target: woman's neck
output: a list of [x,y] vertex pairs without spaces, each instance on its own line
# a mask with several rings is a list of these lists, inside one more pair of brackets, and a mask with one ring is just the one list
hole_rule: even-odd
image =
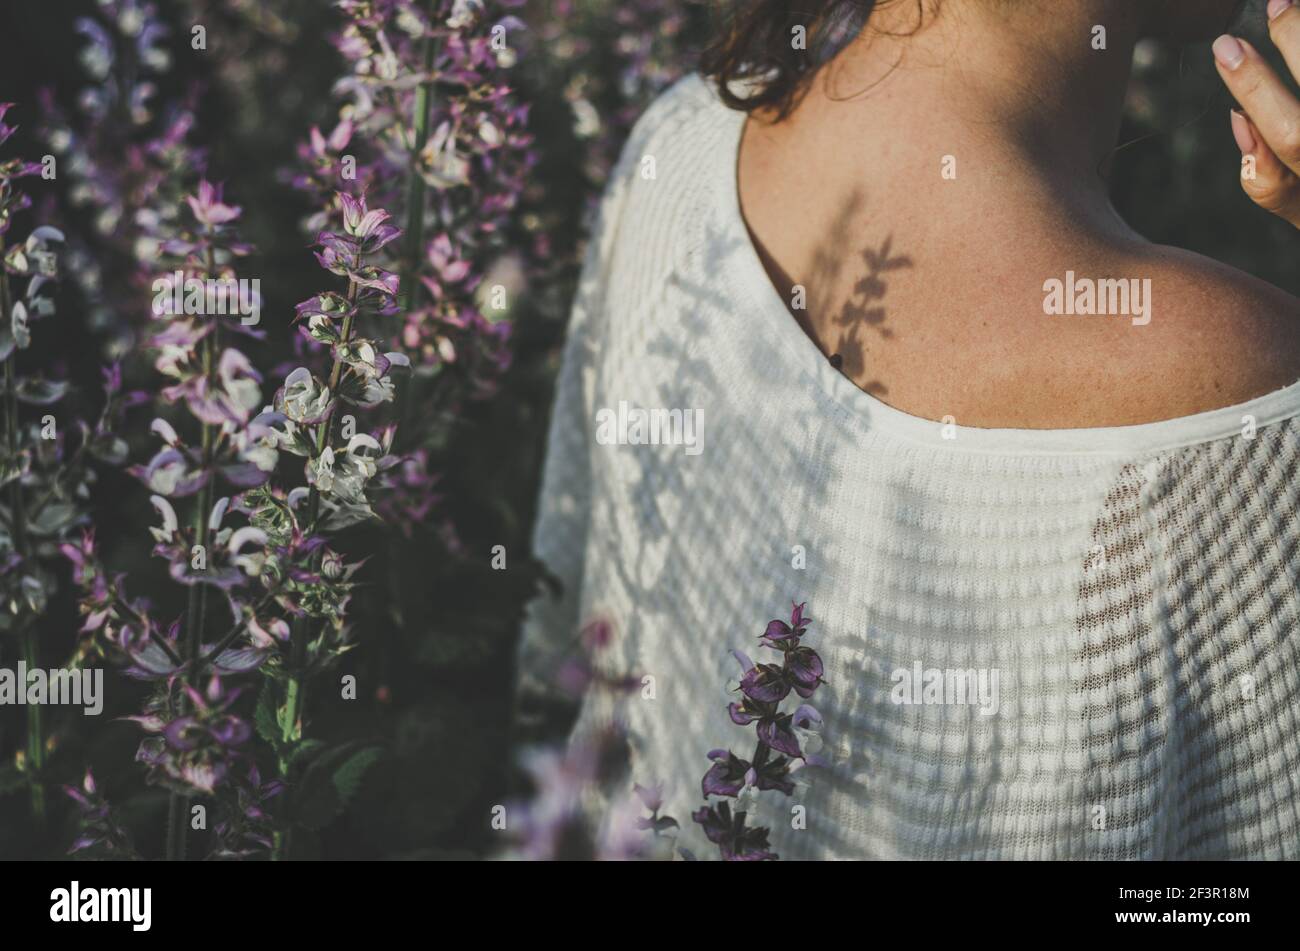
[[837,153],[851,163],[876,158],[900,170],[938,174],[942,157],[951,156],[956,176],[997,169],[991,201],[1009,189],[1022,196],[1042,186],[1058,203],[1107,204],[1104,167],[1117,142],[1133,50],[1140,29],[1131,3],[1085,0],[1051,4],[1050,14],[1013,15],[998,3],[948,1],[918,26],[915,4],[891,4],[878,11],[868,30],[816,76],[798,112],[817,115],[841,140]]

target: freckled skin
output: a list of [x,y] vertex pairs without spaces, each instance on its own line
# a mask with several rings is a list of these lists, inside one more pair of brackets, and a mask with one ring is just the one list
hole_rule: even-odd
[[[946,0],[935,19],[917,27],[913,4],[883,8],[872,25],[899,37],[865,33],[814,79],[796,111],[783,123],[755,115],[747,124],[738,164],[742,207],[761,256],[779,290],[807,287],[807,309],[793,314],[813,341],[859,386],[900,409],[935,420],[951,414],[963,425],[1062,428],[1150,422],[1242,402],[1300,380],[1300,301],[1239,271],[1182,250],[1153,245],[1126,225],[1109,203],[1107,185],[1098,172],[1115,148],[1133,44],[1144,34],[1209,39],[1229,24],[1241,0],[1181,0],[1176,4],[1081,0],[1034,13],[1035,0],[997,16],[981,0]],[[1138,327],[1127,317],[1050,317],[1044,313],[1044,283],[1071,271],[1085,278],[1151,281],[1151,322]],[[1090,43],[1095,24],[1106,24],[1108,49],[1099,53]]]

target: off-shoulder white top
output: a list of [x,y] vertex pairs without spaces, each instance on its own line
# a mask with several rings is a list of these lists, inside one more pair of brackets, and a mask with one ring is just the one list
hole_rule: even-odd
[[[791,821],[790,801],[775,793],[758,798],[781,858],[1128,859],[1300,857],[1300,520],[1300,384],[1237,406],[1147,425],[1052,431],[975,429],[914,418],[873,398],[831,367],[794,321],[765,273],[740,215],[734,168],[744,115],[724,107],[704,80],[689,78],[661,97],[637,126],[605,198],[574,313],[551,426],[535,549],[565,589],[532,605],[520,653],[521,679],[530,688],[586,619],[608,618],[617,632],[610,664],[654,677],[654,699],[632,696],[622,708],[633,751],[633,779],[665,783],[666,809],[682,822],[682,843],[701,856],[716,854],[692,822],[709,749],[731,746],[747,757],[753,737],[728,719],[726,684],[737,672],[730,648],[751,652],[766,622],[804,600],[814,620],[806,641],[824,657],[827,683],[816,693],[832,764],[796,793],[807,827]],[[618,442],[620,408],[698,410],[695,446]],[[974,702],[934,685],[964,671],[997,683],[996,703]]]

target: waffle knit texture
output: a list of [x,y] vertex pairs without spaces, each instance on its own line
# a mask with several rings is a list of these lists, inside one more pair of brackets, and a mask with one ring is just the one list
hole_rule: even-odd
[[[754,645],[766,622],[804,600],[814,621],[806,641],[824,657],[827,683],[816,692],[831,763],[792,799],[764,792],[756,815],[783,859],[1165,859],[1300,858],[1300,714],[1297,475],[1300,458],[1300,384],[1238,406],[1147,425],[1078,430],[1002,430],[949,427],[902,413],[863,392],[830,366],[799,328],[762,268],[739,213],[734,167],[744,116],[723,106],[707,82],[692,76],[660,98],[637,125],[605,197],[573,314],[551,425],[534,551],[563,584],[562,596],[540,596],[530,607],[519,656],[522,691],[538,691],[585,621],[605,617],[617,631],[608,666],[654,677],[655,700],[633,696],[620,706],[632,751],[632,779],[665,784],[666,811],[682,822],[682,842],[701,857],[717,854],[692,821],[710,748],[729,747],[748,758],[754,733],[729,721],[726,683],[739,673],[731,648],[771,661]],[[701,409],[698,455],[679,445],[606,445],[597,440],[597,412],[628,407]],[[898,683],[920,671],[997,673],[997,712],[972,702],[899,703]],[[612,715],[592,699],[577,729]],[[806,807],[806,829],[791,828],[795,804]]]

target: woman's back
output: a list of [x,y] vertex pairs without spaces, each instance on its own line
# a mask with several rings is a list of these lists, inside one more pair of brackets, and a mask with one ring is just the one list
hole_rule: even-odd
[[1080,3],[1032,26],[1010,16],[1001,30],[981,22],[998,5],[948,1],[935,21],[918,30],[912,3],[886,7],[874,34],[849,46],[811,81],[781,122],[762,109],[747,124],[738,160],[741,206],[768,273],[807,332],[858,386],[915,415],[984,427],[1060,428],[1131,424],[1186,415],[1251,399],[1300,379],[1300,306],[1294,298],[1257,279],[1190,252],[1151,244],[1126,225],[1111,206],[1103,173],[1114,157],[1129,63],[1117,22],[1108,22],[1110,49],[1097,50],[1086,39],[1097,12]]
[[[799,326],[754,245],[741,212],[736,167],[746,115],[726,108],[706,82],[692,77],[667,93],[641,122],[614,177],[582,282],[554,413],[535,550],[564,584],[564,597],[535,604],[521,659],[525,675],[548,669],[583,620],[608,617],[619,631],[608,663],[654,679],[653,697],[633,696],[623,706],[637,782],[665,782],[666,811],[682,819],[697,805],[706,752],[735,738],[725,710],[732,647],[752,653],[761,623],[790,599],[808,602],[827,683],[817,694],[834,763],[791,801],[806,808],[806,830],[779,815],[766,817],[782,857],[1176,858],[1300,856],[1300,714],[1297,484],[1300,385],[1200,415],[1114,429],[978,429],[936,401],[906,414],[889,406],[908,374],[893,377],[876,399],[854,383],[844,346],[836,369]],[[950,363],[943,321],[891,315],[894,279],[924,285],[923,260],[940,276],[954,264],[886,234],[869,240],[858,303],[847,313],[872,343],[924,332],[934,349],[926,379],[969,375]],[[610,714],[594,699],[584,713],[588,726]],[[1035,314],[1024,321],[1119,320]],[[640,411],[658,411],[660,425],[640,427]],[[692,826],[682,836],[699,851],[702,835]],[[947,320],[966,312],[954,299]]]

